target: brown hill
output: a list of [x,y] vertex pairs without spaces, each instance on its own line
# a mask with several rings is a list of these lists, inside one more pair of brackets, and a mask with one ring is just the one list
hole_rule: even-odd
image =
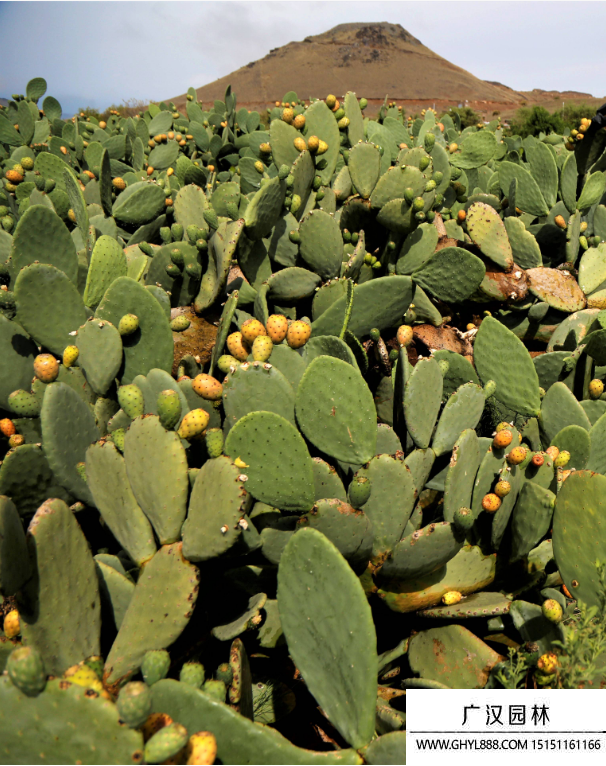
[[[271,50],[266,56],[198,89],[197,99],[206,104],[223,99],[226,88],[230,83],[241,107],[262,109],[282,98],[289,90],[294,90],[300,98],[325,97],[329,92],[341,97],[348,89],[369,100],[369,113],[376,111],[386,95],[405,107],[407,112],[434,104],[438,110],[466,103],[484,116],[490,117],[493,111],[500,111],[504,118],[509,116],[522,104],[541,103],[552,110],[560,105],[564,96],[567,103],[582,101],[591,103],[595,100],[579,94],[538,91],[527,93],[518,92],[500,83],[483,81],[430,50],[397,23],[343,23],[326,32]],[[185,94],[172,99],[179,108],[185,104]]]

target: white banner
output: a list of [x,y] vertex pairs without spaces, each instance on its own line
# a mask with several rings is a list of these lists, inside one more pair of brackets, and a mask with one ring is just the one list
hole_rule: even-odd
[[562,763],[592,764],[606,764],[606,690],[439,690],[411,689],[406,692],[406,766],[420,766],[466,764],[522,766],[544,762],[551,766]]

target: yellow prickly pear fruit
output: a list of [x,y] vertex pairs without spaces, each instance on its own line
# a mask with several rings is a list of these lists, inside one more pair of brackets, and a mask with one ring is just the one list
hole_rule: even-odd
[[221,399],[223,394],[222,384],[215,378],[207,374],[201,373],[194,378],[191,385],[193,390],[200,396],[205,399],[211,401],[216,401]]
[[496,433],[493,439],[493,446],[498,449],[502,449],[508,446],[512,441],[512,434],[510,430],[502,429]]
[[3,628],[6,638],[10,639],[14,638],[20,634],[20,623],[18,610],[14,609],[5,614]]
[[319,138],[319,143],[318,148],[316,154],[320,155],[324,154],[328,149],[329,148],[327,143],[320,139]]
[[591,399],[599,399],[604,391],[604,386],[603,382],[599,379],[593,379],[589,384],[589,395]]
[[495,513],[499,508],[502,502],[500,497],[493,493],[488,493],[490,494],[485,495],[482,501],[482,507],[486,512],[491,513]]
[[400,346],[407,347],[412,343],[413,339],[413,329],[408,325],[401,325],[397,331],[397,340]]
[[317,136],[313,135],[308,138],[307,143],[308,150],[312,153],[316,153],[318,150],[320,144],[320,140]]
[[457,591],[449,591],[442,596],[442,600],[443,604],[448,605],[455,605],[459,603],[462,599],[462,594]]
[[87,688],[91,688],[100,693],[103,691],[103,685],[94,670],[86,665],[81,664],[70,667],[64,672],[64,678],[77,685]]
[[513,448],[507,456],[507,462],[511,465],[517,465],[521,463],[525,460],[527,453],[527,449],[521,446]]
[[259,320],[252,318],[245,321],[240,328],[243,340],[251,347],[258,336],[267,334],[264,326]]
[[254,341],[252,345],[252,354],[254,361],[263,362],[268,360],[273,350],[273,343],[270,337],[266,335],[259,335]]
[[558,659],[556,653],[551,652],[541,655],[537,663],[537,668],[547,675],[554,673],[557,669],[558,665]]
[[337,103],[337,99],[335,95],[330,94],[326,97],[325,101],[326,105],[331,109],[333,109]]
[[501,480],[495,485],[494,492],[499,498],[503,498],[508,495],[511,490],[511,484],[505,480]]
[[229,351],[230,355],[242,362],[246,361],[250,353],[250,349],[244,340],[241,332],[234,332],[227,337],[226,344]]
[[282,120],[289,124],[293,122],[294,118],[294,111],[292,108],[288,107],[283,110],[282,116]]
[[100,121],[99,124],[99,128],[103,130],[106,128],[106,122],[104,121]]
[[206,731],[202,731],[192,735],[189,739],[186,749],[187,766],[211,766],[215,761],[217,750],[217,745],[215,737],[212,733]]
[[563,450],[559,452],[559,454],[554,460],[554,465],[558,468],[563,468],[567,465],[570,460],[571,456],[570,452],[566,450]]
[[25,438],[20,434],[16,434],[11,435],[8,442],[10,450],[20,446],[25,443]]
[[179,427],[178,434],[181,438],[189,440],[195,439],[203,436],[208,425],[210,414],[203,409],[199,408],[192,410],[185,415]]
[[450,142],[448,149],[451,154],[457,151],[458,149],[458,144],[454,142],[452,142],[451,144]]
[[555,224],[562,229],[566,229],[567,225],[566,221],[562,215],[557,215],[554,219]]
[[296,128],[300,130],[304,127],[306,119],[304,115],[303,114],[299,114],[294,118],[293,122],[293,126]]
[[241,362],[234,357],[228,354],[228,355],[221,355],[217,361],[217,366],[220,371],[227,374],[232,366],[239,367]]
[[115,189],[121,191],[125,189],[126,187],[126,183],[122,178],[118,177],[117,177],[112,180],[112,184]]
[[309,324],[300,320],[293,321],[288,328],[286,338],[288,345],[292,348],[296,349],[305,345],[311,334],[311,328]]
[[145,723],[141,728],[143,736],[144,742],[146,742],[156,733],[173,722],[172,718],[167,714],[163,713],[152,713],[147,719]]
[[288,329],[288,320],[284,315],[274,314],[269,316],[266,325],[267,333],[274,344],[281,343],[286,337]]
[[297,151],[302,152],[306,150],[307,148],[304,138],[300,137],[298,137],[294,139],[293,144]]
[[265,142],[260,144],[259,149],[261,153],[266,154],[270,154],[271,152],[271,147],[269,143]]
[[72,223],[76,223],[76,217],[75,212],[71,207],[68,211],[68,218]]
[[134,314],[130,313],[122,316],[119,322],[118,329],[120,335],[123,336],[129,335],[133,333],[138,329],[139,323],[138,317]]
[[17,184],[23,181],[24,179],[23,173],[18,171],[17,169],[13,168],[12,170],[8,170],[5,172],[5,176],[9,182],[13,184]]
[[64,366],[69,367],[73,366],[78,358],[79,354],[79,350],[77,346],[73,345],[68,345],[65,349],[63,353],[63,362]]
[[52,354],[39,354],[34,361],[34,371],[37,378],[45,383],[51,383],[58,377],[60,365],[58,361]]
[[562,621],[563,611],[562,607],[558,601],[554,599],[548,599],[542,603],[542,612],[544,617],[552,623],[557,624]]
[[255,160],[254,166],[258,173],[262,174],[266,168],[261,160],[257,160],[256,162]]
[[501,422],[496,426],[495,430],[497,433],[501,431],[510,427],[510,424],[504,421],[502,422]]

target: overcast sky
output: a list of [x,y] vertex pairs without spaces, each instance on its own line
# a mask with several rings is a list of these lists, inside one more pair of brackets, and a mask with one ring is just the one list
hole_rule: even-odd
[[577,90],[601,97],[606,95],[606,2],[431,2],[227,2],[0,2],[0,37],[3,49],[0,68],[0,98],[24,92],[27,80],[39,75],[48,79],[48,92],[60,100],[66,114],[86,105],[102,108],[126,99],[160,100],[181,94],[191,85],[199,87],[265,55],[272,48],[321,33],[342,22],[383,21],[400,24],[430,49],[482,79],[499,81],[517,90]]

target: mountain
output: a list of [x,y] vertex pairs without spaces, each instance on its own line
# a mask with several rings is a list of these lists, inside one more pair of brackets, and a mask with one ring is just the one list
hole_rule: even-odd
[[[505,116],[513,113],[520,105],[540,103],[551,111],[561,100],[592,103],[593,99],[584,94],[537,91],[521,93],[497,82],[483,81],[430,50],[400,25],[382,22],[378,23],[343,23],[324,33],[271,50],[266,56],[198,89],[196,98],[206,104],[222,99],[229,83],[237,97],[239,106],[262,109],[282,98],[289,90],[294,90],[299,98],[324,97],[331,92],[340,97],[349,89],[369,100],[368,114],[376,111],[386,95],[409,111],[435,105],[439,110],[466,103],[481,114],[490,118],[495,109]],[[185,94],[171,99],[179,108],[185,104]]]

